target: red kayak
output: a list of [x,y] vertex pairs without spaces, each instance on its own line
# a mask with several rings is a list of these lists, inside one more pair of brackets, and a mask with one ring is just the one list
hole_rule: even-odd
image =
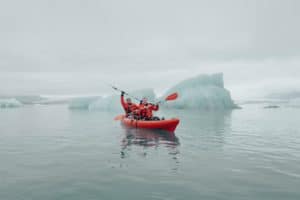
[[180,120],[176,118],[169,119],[156,121],[150,121],[138,120],[126,118],[125,117],[120,121],[126,126],[136,128],[155,129],[160,129],[172,132],[174,132]]

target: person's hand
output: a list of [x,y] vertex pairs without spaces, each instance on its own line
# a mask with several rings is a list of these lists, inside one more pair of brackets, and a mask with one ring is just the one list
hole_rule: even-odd
[[123,91],[121,91],[121,96],[124,96],[125,92]]

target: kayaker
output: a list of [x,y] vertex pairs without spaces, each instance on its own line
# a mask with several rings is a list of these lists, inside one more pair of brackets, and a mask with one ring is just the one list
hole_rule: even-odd
[[158,104],[154,105],[155,104],[148,103],[148,100],[145,96],[140,103],[139,108],[139,115],[141,119],[146,120],[160,120],[159,117],[153,116],[153,111],[157,111],[159,110],[159,106]]
[[125,112],[127,118],[128,117],[138,118],[139,108],[136,104],[132,103],[131,98],[126,98],[126,102],[124,99],[124,95],[125,93],[123,90],[121,93],[121,104]]

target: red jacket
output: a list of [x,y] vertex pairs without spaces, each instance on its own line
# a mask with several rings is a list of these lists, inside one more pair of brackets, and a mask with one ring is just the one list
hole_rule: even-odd
[[124,98],[125,97],[121,95],[121,104],[126,114],[127,115],[133,112],[139,108],[136,104],[132,103],[128,104],[130,103],[125,102]]
[[146,118],[151,119],[153,116],[153,111],[157,111],[159,110],[159,106],[157,105],[150,104],[144,105],[146,104],[140,104],[139,107],[139,112],[140,110],[139,114],[142,118]]

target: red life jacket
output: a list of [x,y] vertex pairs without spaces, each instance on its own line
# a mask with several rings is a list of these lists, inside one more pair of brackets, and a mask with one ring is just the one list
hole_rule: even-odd
[[138,106],[137,105],[133,103],[129,103],[125,102],[124,98],[125,97],[121,95],[121,104],[127,116],[128,116],[128,114],[132,113],[138,109]]
[[139,113],[142,119],[144,118],[145,119],[151,119],[153,116],[153,111],[157,111],[159,108],[159,106],[157,105],[150,104],[144,105],[146,104],[140,104],[139,109],[140,112]]

